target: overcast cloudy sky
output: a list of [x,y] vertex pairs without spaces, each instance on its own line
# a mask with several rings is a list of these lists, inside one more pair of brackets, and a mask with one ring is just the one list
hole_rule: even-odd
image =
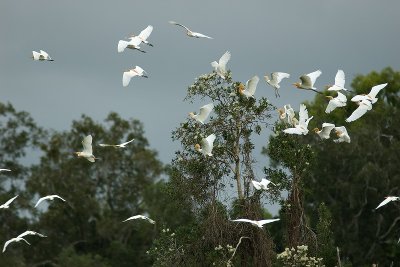
[[[261,79],[255,96],[267,96],[277,106],[289,103],[297,109],[300,102],[314,97],[311,92],[295,90],[291,85],[302,74],[321,69],[323,74],[317,81],[317,88],[332,82],[338,68],[343,69],[349,82],[357,74],[363,74],[389,66],[400,70],[400,1],[349,0],[327,1],[316,0],[304,1],[153,1],[101,1],[13,0],[0,2],[0,102],[10,102],[19,110],[27,110],[41,126],[58,130],[69,129],[72,121],[84,113],[99,121],[103,120],[110,111],[115,111],[125,118],[136,118],[144,122],[146,134],[153,148],[158,150],[162,161],[169,162],[179,145],[170,141],[171,131],[182,121],[186,119],[189,111],[196,111],[202,103],[191,105],[182,101],[185,96],[187,87],[201,74],[211,72],[210,62],[218,59],[228,49],[233,55],[227,66],[232,70],[234,79],[244,82],[256,74],[261,77],[268,71],[284,71],[290,73],[293,78],[284,82],[280,99],[276,99],[272,89]],[[147,54],[129,50],[119,54],[117,50],[117,41],[132,33],[137,33],[148,25],[154,25],[154,30],[149,39],[155,47],[142,46]],[[122,71],[138,64],[148,72],[150,79],[133,79],[127,88],[122,87]],[[213,40],[188,38],[182,28],[168,24],[168,20],[175,20],[199,32],[212,36]],[[56,62],[34,62],[30,59],[31,51],[44,49],[54,58]],[[258,150],[265,144],[266,135],[257,140]]]

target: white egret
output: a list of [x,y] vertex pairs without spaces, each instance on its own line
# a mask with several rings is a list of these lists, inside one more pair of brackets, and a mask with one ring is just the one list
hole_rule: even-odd
[[254,180],[252,180],[252,183],[255,189],[258,190],[267,190],[268,188],[268,186],[271,182],[271,184],[275,185],[275,184],[268,180],[264,178],[259,182]]
[[135,66],[135,68],[128,70],[123,73],[123,77],[122,79],[123,85],[124,87],[128,86],[132,77],[138,76],[146,78],[148,78],[147,74],[141,67],[137,66]]
[[10,169],[6,169],[2,168],[1,170],[0,168],[0,172],[10,172],[11,170]]
[[148,25],[144,30],[142,30],[138,36],[132,35],[128,38],[132,40],[133,38],[137,37],[141,40],[140,41],[148,45],[153,47],[153,45],[147,41],[148,37],[149,37],[153,30],[153,26],[152,25]]
[[325,113],[329,113],[331,112],[338,107],[342,107],[346,106],[347,101],[347,97],[343,94],[339,92],[338,93],[337,97],[333,98],[332,96],[326,96],[326,98],[330,99],[330,100],[326,108]]
[[358,108],[355,110],[353,112],[345,121],[347,122],[351,122],[356,120],[363,116],[366,112],[372,109],[372,103],[368,99],[364,99],[358,102],[357,101]]
[[203,138],[201,142],[201,146],[198,144],[195,145],[195,150],[201,153],[205,156],[212,156],[213,143],[216,137],[215,134],[212,134],[207,137],[208,138]]
[[38,60],[41,61],[54,61],[49,55],[48,53],[42,50],[39,51],[41,52],[32,51],[32,59],[36,61]]
[[92,144],[92,137],[93,136],[89,135],[85,137],[82,142],[83,147],[83,151],[81,152],[75,152],[75,154],[79,157],[83,157],[87,159],[87,160],[91,162],[95,162],[95,156],[93,155]]
[[194,119],[202,124],[204,124],[204,122],[208,117],[210,113],[213,109],[214,107],[213,103],[211,103],[206,105],[205,105],[200,108],[200,112],[197,114],[192,113],[194,112],[190,112],[189,115],[192,119]]
[[99,144],[99,146],[106,147],[113,146],[111,147],[120,148],[125,148],[127,144],[128,144],[135,140],[136,139],[132,139],[128,141],[120,144],[115,145],[107,144]]
[[283,120],[285,120],[287,117],[287,123],[288,123],[293,126],[297,125],[298,124],[298,120],[295,117],[295,113],[293,109],[290,104],[285,104],[283,108],[279,108],[278,110],[280,119]]
[[143,53],[147,53],[145,51],[141,50],[139,45],[142,43],[141,39],[137,36],[130,38],[130,41],[120,40],[117,47],[118,53],[119,53],[123,52],[126,48],[133,49],[135,49]]
[[200,38],[204,38],[213,39],[213,38],[200,33],[191,31],[190,29],[185,26],[174,21],[169,21],[169,23],[175,25],[183,27],[185,30],[186,28],[187,33],[186,34],[190,37]]
[[390,202],[395,201],[399,201],[400,199],[400,197],[392,196],[388,196],[384,198],[386,199],[382,201],[375,209],[377,209],[389,203]]
[[18,195],[10,199],[6,202],[4,204],[0,205],[0,209],[8,209],[10,204],[18,197]]
[[221,57],[218,62],[215,61],[211,62],[211,65],[215,70],[217,74],[218,75],[223,79],[225,79],[225,76],[227,72],[226,69],[226,65],[229,60],[230,60],[231,56],[231,55],[229,51],[226,51]]
[[42,237],[46,237],[46,236],[36,232],[28,230],[14,238],[11,239],[5,242],[2,253],[3,252],[4,253],[8,245],[13,242],[18,242],[23,241],[30,245],[30,243],[22,237],[29,235],[36,235]]
[[335,126],[334,124],[328,123],[323,123],[322,125],[322,129],[320,130],[317,128],[314,129],[314,132],[319,135],[321,139],[329,139],[330,137],[330,133]]
[[370,93],[367,94],[357,95],[352,98],[351,101],[356,102],[358,102],[364,100],[369,100],[373,104],[377,102],[378,98],[376,98],[377,95],[380,91],[381,90],[387,86],[387,83],[383,83],[385,84],[380,84],[372,87]]
[[243,219],[239,219],[233,220],[231,221],[238,222],[246,222],[251,224],[260,228],[263,228],[263,225],[266,224],[270,223],[281,220],[279,218],[277,219],[270,219],[255,221],[256,220]]
[[283,78],[290,78],[290,74],[281,72],[274,72],[272,73],[271,74],[271,80],[267,74],[264,76],[265,80],[268,84],[274,88],[276,97],[280,97],[279,92],[280,85],[279,84]]
[[299,89],[310,90],[322,94],[321,92],[317,91],[315,87],[314,86],[316,79],[320,76],[322,72],[319,70],[318,70],[311,73],[300,76],[299,78],[301,81],[301,83],[297,82],[292,84]]
[[124,222],[131,220],[137,219],[141,219],[146,220],[152,224],[155,224],[155,221],[151,219],[146,216],[142,215],[137,215],[130,217],[123,221]]
[[66,200],[57,195],[49,195],[44,197],[43,197],[39,199],[34,207],[36,207],[42,202],[46,200],[51,200],[51,201],[55,199],[56,198],[57,198],[65,202]]
[[348,91],[348,89],[344,88],[345,82],[345,75],[343,71],[344,70],[338,70],[338,71],[335,77],[335,83],[334,85],[330,85],[326,86],[327,90],[330,91],[339,91],[341,90]]
[[259,77],[257,76],[253,76],[251,79],[246,82],[246,86],[245,87],[241,84],[240,83],[239,89],[239,93],[246,96],[247,98],[251,97],[255,97],[253,96],[256,90],[258,82],[259,82]]
[[343,126],[339,127],[335,127],[334,129],[336,134],[338,138],[333,141],[337,143],[344,142],[350,143],[351,141],[350,136],[349,136],[347,131],[345,127]]
[[288,128],[283,131],[284,132],[288,134],[306,135],[308,132],[308,126],[309,122],[313,117],[314,116],[308,117],[308,112],[306,106],[303,104],[301,104],[300,107],[298,124],[294,125],[294,128]]

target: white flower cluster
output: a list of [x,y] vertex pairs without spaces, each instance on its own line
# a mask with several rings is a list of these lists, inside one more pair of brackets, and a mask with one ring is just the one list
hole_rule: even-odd
[[301,246],[297,246],[297,249],[293,248],[289,249],[290,248],[285,248],[285,251],[277,255],[277,259],[282,262],[285,267],[293,266],[306,267],[324,267],[326,266],[322,264],[322,258],[311,257],[307,256],[308,248],[307,246],[303,245]]

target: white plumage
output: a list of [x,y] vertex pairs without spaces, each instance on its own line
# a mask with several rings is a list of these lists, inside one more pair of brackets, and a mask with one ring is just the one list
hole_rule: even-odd
[[205,156],[212,156],[213,144],[216,137],[215,134],[212,134],[207,137],[208,138],[203,138],[201,142],[201,146],[198,144],[195,145],[195,149],[199,152],[203,154]]
[[252,180],[252,183],[255,189],[258,190],[267,190],[270,183],[275,185],[275,184],[268,180],[264,178],[259,182],[254,180]]
[[290,74],[281,72],[275,72],[271,73],[271,80],[267,74],[264,77],[266,82],[275,89],[275,95],[276,97],[280,97],[279,93],[280,83],[282,79],[286,78],[290,78]]
[[202,124],[204,124],[205,119],[206,120],[213,109],[214,107],[213,103],[212,103],[205,105],[200,108],[200,112],[197,114],[195,114],[192,112],[189,113],[189,116]]
[[301,81],[301,83],[294,83],[293,85],[300,89],[310,90],[320,93],[319,90],[318,92],[314,86],[315,83],[317,78],[321,75],[322,71],[318,70],[311,73],[300,76],[299,78]]
[[44,197],[43,197],[38,200],[35,206],[36,207],[42,202],[46,200],[50,200],[51,201],[55,199],[56,198],[57,198],[65,202],[66,200],[57,195],[49,195]]
[[183,27],[187,31],[186,34],[190,37],[200,38],[204,38],[213,39],[213,38],[203,34],[196,32],[191,31],[189,28],[181,24],[174,21],[169,21],[169,23],[175,25]]
[[[154,46],[152,44],[147,41],[147,40],[152,32],[153,31],[153,27],[152,25],[148,25],[144,30],[142,30],[138,36],[132,35],[128,38],[132,40],[133,39],[136,37],[142,42],[150,46]],[[140,43],[139,44],[140,46]]]
[[319,135],[321,139],[329,139],[330,137],[330,133],[335,126],[334,124],[328,123],[323,123],[322,125],[322,129],[320,130],[317,128],[314,129],[315,132]]
[[155,224],[155,221],[151,219],[146,216],[142,215],[136,215],[131,217],[130,217],[123,221],[124,222],[131,220],[140,219],[146,220],[152,224]]
[[346,106],[347,101],[347,97],[343,94],[339,92],[338,93],[337,97],[334,98],[330,96],[325,96],[330,99],[330,100],[326,108],[325,113],[329,113],[331,112],[338,107],[341,107]]
[[135,68],[129,70],[124,72],[123,74],[122,81],[124,87],[128,86],[132,77],[139,76],[141,77],[148,78],[148,76],[144,74],[146,73],[141,67],[137,66],[135,66]]
[[345,81],[345,75],[343,71],[344,70],[338,70],[338,71],[335,77],[335,84],[328,87],[328,91],[339,91],[341,90],[348,91],[345,87],[344,89]]
[[128,144],[135,140],[136,139],[132,139],[128,141],[120,144],[115,145],[107,144],[99,144],[99,146],[106,147],[113,146],[111,147],[120,148],[125,148],[127,144]]
[[259,81],[259,77],[257,76],[253,76],[251,79],[246,82],[246,85],[244,90],[241,86],[239,89],[239,93],[243,94],[244,95],[248,98],[250,97],[254,97],[255,92],[257,87],[257,85]]
[[390,202],[395,201],[399,201],[400,199],[400,197],[393,196],[389,196],[385,198],[386,199],[382,201],[375,209],[377,209],[389,203]]
[[308,112],[306,106],[303,104],[301,104],[300,107],[298,124],[294,125],[296,127],[292,128],[288,128],[283,131],[284,132],[288,134],[306,135],[308,132],[308,126],[309,122],[313,117],[314,116],[309,117],[308,114]]
[[93,155],[92,144],[92,137],[93,136],[89,135],[85,137],[82,142],[83,147],[83,151],[81,152],[75,152],[75,154],[79,157],[83,157],[87,159],[87,160],[91,162],[95,162],[95,156]]
[[211,66],[214,67],[214,68],[216,72],[221,78],[225,79],[226,72],[226,65],[229,60],[230,60],[231,56],[230,52],[228,51],[226,51],[221,57],[218,62],[215,61],[211,62]]
[[251,224],[260,228],[263,228],[263,225],[266,224],[270,223],[281,220],[279,219],[270,219],[255,221],[256,220],[242,219],[231,220],[237,222],[246,222]]
[[339,127],[335,127],[334,129],[336,134],[338,138],[333,141],[337,143],[345,142],[350,143],[351,141],[350,136],[349,136],[347,131],[345,127],[343,126]]
[[370,93],[362,95],[357,95],[352,98],[351,101],[356,102],[362,101],[363,100],[367,100],[371,101],[372,104],[376,103],[378,99],[377,100],[377,95],[381,90],[387,86],[387,83],[383,84],[380,84],[372,87]]
[[139,45],[140,45],[142,41],[141,40],[138,36],[137,36],[130,38],[130,41],[120,40],[117,47],[118,53],[119,53],[123,52],[126,48],[131,49],[135,49],[141,52],[146,53],[145,51],[141,50]]
[[54,61],[49,55],[48,53],[42,50],[39,51],[41,52],[32,51],[32,56],[33,60],[46,61],[44,60],[49,61]]
[[353,111],[353,113],[344,121],[348,122],[351,122],[356,120],[363,116],[366,112],[372,109],[372,103],[368,99],[364,99],[356,103],[359,105],[357,109]]
[[28,230],[16,237],[9,240],[5,242],[2,252],[4,253],[8,245],[13,242],[18,242],[23,241],[30,245],[30,243],[22,237],[29,235],[36,235],[42,237],[46,237],[46,236],[36,232]]
[[10,199],[6,202],[4,204],[0,205],[0,209],[5,209],[9,208],[9,206],[18,196],[18,195]]

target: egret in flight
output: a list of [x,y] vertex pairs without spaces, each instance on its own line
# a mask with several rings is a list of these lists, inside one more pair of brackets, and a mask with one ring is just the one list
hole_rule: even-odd
[[4,204],[0,205],[0,209],[8,209],[10,204],[18,197],[18,195],[10,199],[6,202]]
[[147,41],[148,37],[149,37],[153,30],[153,26],[149,25],[143,30],[142,30],[138,36],[132,35],[128,38],[132,40],[133,39],[136,37],[142,42],[145,43],[145,44],[153,47],[153,45]]
[[400,197],[392,196],[388,196],[374,209],[377,209],[389,203],[390,202],[395,201],[399,201],[400,199]]
[[345,121],[347,122],[351,122],[356,120],[363,116],[366,112],[372,109],[372,103],[371,101],[367,99],[360,100],[362,101],[357,102],[358,108],[355,110],[353,112]]
[[147,53],[145,51],[141,50],[139,45],[142,43],[141,39],[137,36],[130,38],[130,41],[120,40],[117,47],[118,53],[119,53],[123,52],[126,48],[133,49],[135,49],[143,53]]
[[315,83],[317,78],[321,75],[322,71],[318,70],[311,73],[300,76],[299,78],[301,81],[301,83],[297,82],[292,84],[296,87],[300,89],[309,90],[322,94],[319,90],[318,92],[314,86]]
[[356,102],[358,102],[364,100],[368,100],[373,104],[377,102],[378,98],[376,97],[377,95],[381,90],[387,86],[387,83],[383,84],[380,84],[372,87],[370,92],[367,94],[357,95],[352,98],[351,101]]
[[41,61],[54,61],[49,55],[48,53],[42,50],[39,51],[41,52],[32,51],[32,59],[36,61],[38,60]]
[[42,237],[46,237],[46,236],[36,232],[28,230],[16,237],[9,240],[5,242],[2,253],[3,252],[4,253],[8,245],[13,242],[18,242],[23,241],[30,245],[30,243],[22,237],[29,235],[36,235]]
[[212,156],[213,144],[214,141],[216,137],[215,134],[212,134],[207,137],[208,138],[203,138],[201,142],[201,146],[198,144],[195,145],[195,150],[201,153],[205,156]]
[[175,25],[183,27],[187,31],[186,34],[190,37],[200,38],[204,38],[213,39],[213,38],[203,34],[196,32],[191,31],[190,29],[185,26],[174,21],[169,21],[169,23]]
[[326,96],[326,98],[330,99],[330,100],[326,108],[325,113],[329,114],[331,112],[338,107],[342,107],[346,106],[347,100],[346,96],[343,94],[339,92],[338,93],[337,97],[333,98],[332,96]]
[[95,162],[95,156],[93,155],[92,144],[92,137],[93,136],[89,135],[85,137],[82,142],[83,147],[83,151],[81,152],[75,152],[75,154],[79,157],[83,157],[87,159],[87,160],[91,162]]
[[259,77],[257,76],[253,76],[251,79],[246,82],[246,86],[245,87],[241,84],[240,83],[239,89],[239,93],[246,96],[247,98],[252,97],[254,97],[255,92],[259,81]]
[[280,87],[279,83],[280,83],[282,79],[286,78],[290,78],[290,74],[281,72],[275,72],[271,73],[271,78],[266,74],[264,77],[266,82],[271,86],[274,88],[276,97],[280,97],[279,90],[278,90]]
[[348,91],[348,89],[344,88],[345,82],[345,75],[343,71],[344,70],[338,70],[338,71],[335,77],[335,83],[334,85],[330,85],[326,86],[327,90],[330,91],[339,91],[341,90]]
[[136,139],[132,139],[128,141],[120,144],[115,145],[107,144],[99,144],[99,146],[105,147],[109,147],[109,146],[117,148],[125,148],[127,144],[128,144],[135,140]]
[[131,220],[140,219],[146,220],[152,224],[155,224],[155,221],[151,219],[146,216],[142,215],[136,215],[131,217],[130,217],[123,221],[124,222]]
[[57,198],[65,202],[66,200],[57,195],[49,195],[44,197],[43,197],[39,199],[34,207],[36,208],[40,203],[46,200],[50,200],[51,201],[55,199],[56,198]]
[[206,120],[213,109],[214,107],[213,103],[212,103],[205,105],[200,108],[200,112],[197,114],[192,113],[194,112],[190,112],[189,115],[192,119],[194,119],[202,124],[204,124],[205,119]]
[[211,62],[211,66],[214,67],[215,70],[217,74],[218,75],[223,79],[225,79],[225,76],[227,72],[226,69],[226,65],[229,60],[230,60],[231,56],[230,52],[228,51],[226,51],[221,57],[218,62],[215,61]]
[[268,185],[271,184],[275,185],[275,184],[268,180],[264,178],[259,182],[254,180],[252,180],[252,183],[255,189],[258,190],[266,190],[268,189]]
[[145,74],[147,74],[141,67],[137,66],[135,66],[135,68],[128,70],[123,73],[123,79],[122,77],[123,86],[125,87],[129,85],[131,78],[137,76],[147,78],[149,77]]
[[11,170],[10,169],[6,169],[2,168],[1,170],[0,168],[0,172],[10,172]]
[[343,126],[339,127],[335,127],[334,129],[336,134],[338,138],[333,141],[337,143],[344,142],[350,143],[351,141],[350,136],[349,136],[347,131],[345,127]]
[[284,132],[288,134],[306,135],[308,132],[309,131],[308,128],[309,121],[313,118],[313,116],[309,117],[308,114],[308,112],[306,106],[303,104],[301,104],[300,107],[298,124],[294,125],[294,128],[288,128],[283,131]]
[[233,220],[231,221],[238,222],[246,222],[251,224],[260,228],[263,228],[263,225],[277,221],[281,220],[279,218],[277,219],[270,219],[255,221],[256,220],[243,219],[239,219]]
[[335,126],[334,124],[328,123],[323,123],[322,125],[322,129],[320,130],[317,128],[314,129],[314,132],[319,135],[321,139],[329,139],[330,137],[330,133]]

